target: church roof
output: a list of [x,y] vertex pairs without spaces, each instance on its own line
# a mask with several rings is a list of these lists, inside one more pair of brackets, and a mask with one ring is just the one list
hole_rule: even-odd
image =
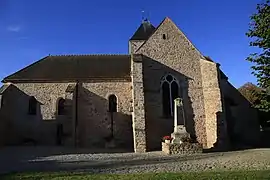
[[155,30],[155,27],[148,21],[144,21],[137,30],[131,38],[130,40],[147,40]]
[[5,78],[4,78],[2,82],[12,82],[25,81],[29,82],[44,81],[74,81],[78,80],[101,79],[130,79],[130,71],[131,55],[64,55],[62,56],[48,56],[36,62]]
[[0,95],[2,95],[9,86],[11,84],[5,84],[1,86],[0,89]]

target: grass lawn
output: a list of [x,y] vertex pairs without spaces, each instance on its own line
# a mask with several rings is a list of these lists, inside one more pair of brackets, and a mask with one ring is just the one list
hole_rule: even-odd
[[232,171],[220,172],[212,172],[190,173],[158,173],[136,174],[115,175],[111,174],[100,174],[78,173],[70,173],[66,172],[52,173],[31,173],[13,174],[9,174],[0,176],[0,180],[13,179],[36,179],[41,180],[39,179],[46,180],[69,180],[67,179],[90,180],[129,180],[169,180],[167,179],[174,180],[210,180],[208,179],[215,180],[227,179],[234,180],[242,179],[249,180],[257,180],[270,179],[270,170],[266,171],[238,171],[230,172]]

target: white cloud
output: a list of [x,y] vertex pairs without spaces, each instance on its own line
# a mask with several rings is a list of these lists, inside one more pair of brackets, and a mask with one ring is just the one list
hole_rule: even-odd
[[8,26],[7,29],[8,31],[13,32],[18,32],[22,29],[21,28],[18,24],[17,26]]

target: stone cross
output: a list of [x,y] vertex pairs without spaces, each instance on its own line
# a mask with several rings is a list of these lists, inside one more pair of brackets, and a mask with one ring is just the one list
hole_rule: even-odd
[[[185,121],[185,117],[184,112],[183,102],[181,98],[176,98],[174,101],[174,132],[172,134],[173,139],[172,143],[181,143],[180,137],[186,133]],[[179,116],[180,114],[180,118]]]
[[184,126],[185,128],[185,122],[184,109],[183,102],[181,98],[176,98],[174,101],[174,132],[178,132],[179,130],[178,126]]

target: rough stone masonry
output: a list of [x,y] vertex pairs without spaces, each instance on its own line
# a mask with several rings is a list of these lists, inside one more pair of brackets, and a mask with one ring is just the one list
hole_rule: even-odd
[[[256,111],[252,109],[248,101],[229,83],[228,78],[221,70],[219,65],[209,58],[205,56],[197,49],[172,20],[167,17],[157,26],[152,25],[148,20],[144,20],[129,41],[129,53],[121,55],[104,54],[74,55],[50,55],[6,77],[2,81],[4,85],[0,89],[1,103],[0,114],[1,128],[9,130],[1,132],[1,145],[21,145],[32,142],[38,145],[57,145],[60,139],[61,146],[74,146],[101,149],[111,152],[107,145],[113,143],[116,148],[141,152],[157,150],[161,150],[163,136],[170,135],[174,130],[174,116],[173,103],[176,98],[182,98],[184,106],[183,106],[186,131],[205,148],[211,148],[224,143],[232,143],[253,144],[259,138],[259,127]],[[115,102],[110,99],[113,95]],[[233,141],[237,136],[237,142]]]

